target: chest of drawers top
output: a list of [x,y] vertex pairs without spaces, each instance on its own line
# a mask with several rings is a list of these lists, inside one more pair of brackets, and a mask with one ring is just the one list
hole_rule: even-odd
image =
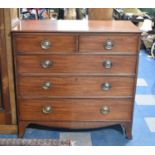
[[84,20],[41,20],[43,21],[37,20],[21,20],[19,24],[11,30],[14,32],[103,32],[110,33],[108,32],[123,33],[139,33],[139,29],[135,26],[129,21],[116,21],[112,20],[106,21],[102,21],[88,20],[90,21]]

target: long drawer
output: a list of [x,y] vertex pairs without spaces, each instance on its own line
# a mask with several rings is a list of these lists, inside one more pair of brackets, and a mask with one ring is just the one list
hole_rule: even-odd
[[76,37],[72,35],[63,35],[45,34],[47,33],[41,34],[36,34],[38,33],[33,34],[29,33],[31,34],[24,34],[18,35],[15,37],[16,51],[19,53],[24,53],[22,52],[30,53],[34,53],[41,52],[47,54],[45,53],[54,52],[64,52],[71,53],[75,51],[76,49]]
[[17,88],[18,86],[18,96],[23,97],[27,96],[32,97],[84,97],[91,97],[89,98],[96,97],[100,97],[100,98],[104,97],[117,96],[117,97],[124,96],[133,96],[134,85],[134,81],[135,81],[134,77],[119,77],[99,76],[80,76],[82,77],[76,76],[71,76],[43,77],[24,77],[20,76],[18,79]]
[[138,51],[138,37],[140,36],[133,34],[126,34],[120,35],[122,34],[117,35],[111,34],[103,35],[92,35],[90,36],[86,35],[80,36],[79,43],[80,41],[79,47],[79,51],[83,53],[88,52],[94,53],[101,52],[101,53],[106,52],[110,52],[108,53],[115,52],[119,52],[126,53],[124,52],[137,53]]
[[133,104],[131,99],[79,99],[53,99],[49,100],[45,99],[47,100],[19,100],[19,111],[20,115],[19,119],[21,120],[48,121],[53,121],[51,120],[57,121],[61,120],[66,121],[108,121],[112,120],[116,121],[121,120],[130,120],[131,118]]
[[65,55],[35,55],[27,56],[19,55],[16,57],[17,65],[17,70],[19,74],[26,73],[37,73],[42,74],[47,73],[45,74],[60,73],[74,73],[93,74],[97,73],[112,74],[135,74],[136,70],[136,57],[134,56],[119,56],[115,55],[111,56],[105,55]]

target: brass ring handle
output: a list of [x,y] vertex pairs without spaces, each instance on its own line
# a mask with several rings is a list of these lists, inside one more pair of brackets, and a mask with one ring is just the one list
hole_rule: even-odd
[[104,48],[107,50],[111,50],[113,48],[114,44],[111,40],[106,40],[104,43]]
[[41,63],[42,68],[46,69],[47,68],[51,67],[53,64],[53,62],[49,60],[46,60]]
[[49,82],[46,82],[42,84],[42,88],[46,90],[51,88],[52,86],[53,85]]
[[48,40],[43,40],[43,42],[42,40],[40,44],[42,49],[46,49],[45,50],[50,48],[51,46],[51,42]]
[[102,108],[101,106],[100,113],[104,115],[105,115],[109,113],[110,113],[110,108],[107,106],[103,106]]
[[106,91],[111,89],[112,85],[108,82],[106,82],[101,85],[102,90]]
[[53,113],[52,112],[53,110],[51,106],[46,106],[42,108],[42,112],[45,114]]
[[106,60],[103,62],[103,66],[107,69],[112,68],[112,61],[110,60]]

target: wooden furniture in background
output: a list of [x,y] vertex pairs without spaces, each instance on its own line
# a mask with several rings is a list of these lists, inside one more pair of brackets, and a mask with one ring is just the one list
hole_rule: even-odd
[[18,114],[19,132],[19,137],[23,136],[25,128],[30,124],[37,124],[55,127],[74,129],[94,128],[119,124],[125,129],[125,133],[128,139],[132,137],[132,123],[134,102],[137,71],[137,66],[140,34],[137,27],[127,21],[80,21],[53,21],[47,20],[45,21],[21,21],[16,27],[12,29],[12,33],[16,87],[16,94]]
[[113,18],[113,9],[111,8],[89,8],[88,11],[88,19],[91,20],[112,20]]
[[15,101],[14,88],[13,69],[12,56],[11,37],[10,33],[11,29],[11,18],[12,20],[11,13],[11,9],[0,9],[0,95],[0,120],[0,133],[15,133],[17,132],[16,117],[16,110]]

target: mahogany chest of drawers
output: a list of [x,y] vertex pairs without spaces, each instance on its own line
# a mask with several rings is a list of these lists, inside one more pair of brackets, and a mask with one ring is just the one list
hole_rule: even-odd
[[132,125],[133,111],[135,92],[139,43],[140,34],[136,26],[127,21],[51,21],[46,21],[21,21],[12,31],[12,35],[14,59],[14,63],[16,90],[16,96],[18,116],[19,133],[19,137],[23,136],[25,128],[30,124],[35,124],[44,125],[52,127],[56,127],[72,129],[79,129],[94,128],[120,124],[123,128],[128,139],[132,137],[131,131]]

